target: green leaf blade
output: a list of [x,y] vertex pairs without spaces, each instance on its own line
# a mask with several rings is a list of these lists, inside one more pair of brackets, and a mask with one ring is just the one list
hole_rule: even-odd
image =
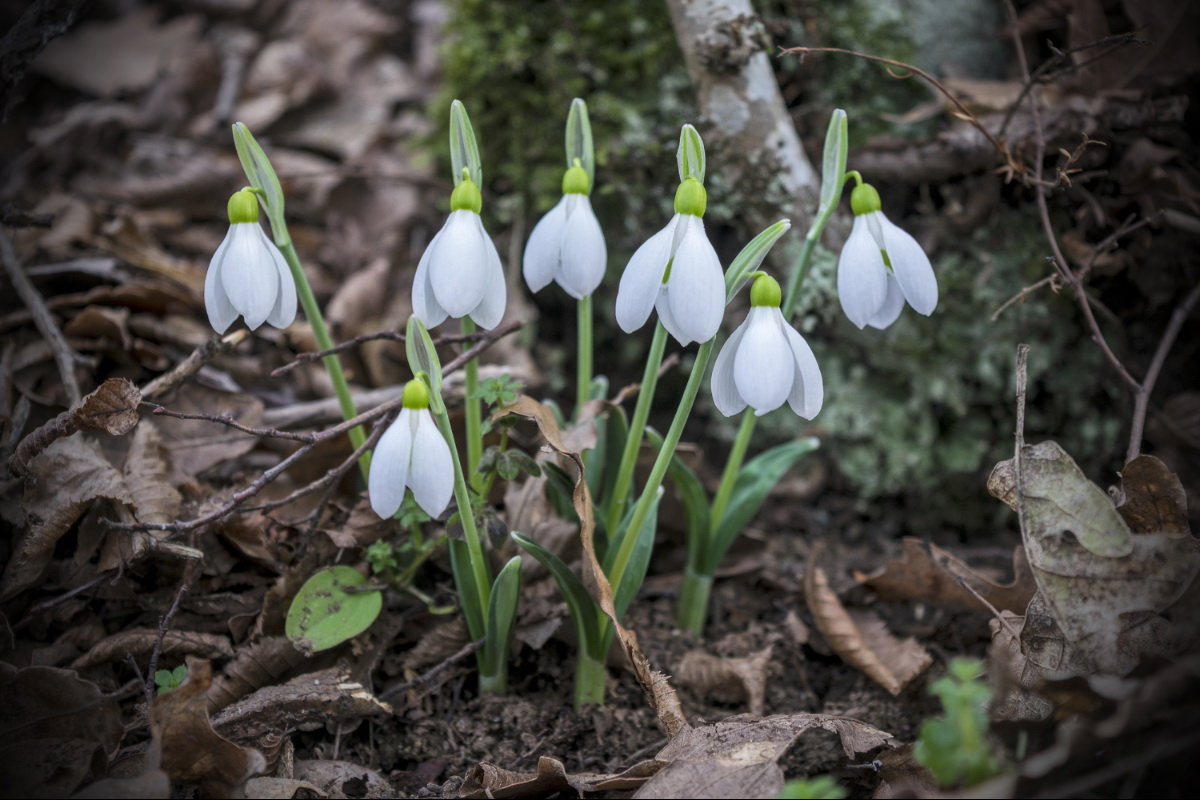
[[318,652],[333,648],[365,631],[377,618],[382,608],[382,593],[376,590],[356,591],[366,584],[367,578],[352,567],[340,565],[321,569],[308,579],[297,593],[289,609],[285,624],[285,636],[301,649]]

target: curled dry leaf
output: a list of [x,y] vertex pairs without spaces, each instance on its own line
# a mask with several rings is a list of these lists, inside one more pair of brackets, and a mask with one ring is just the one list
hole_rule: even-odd
[[263,687],[277,684],[288,673],[294,672],[309,661],[311,657],[299,651],[286,637],[265,637],[247,646],[240,648],[236,657],[225,666],[221,675],[214,680],[207,694],[208,711],[214,713]]
[[256,750],[240,747],[217,733],[213,728],[206,706],[206,696],[211,683],[212,671],[210,662],[188,657],[187,662],[188,678],[181,686],[156,698],[151,713],[152,732],[162,749],[162,768],[173,781],[197,785],[204,796],[219,798],[241,796],[246,781],[265,769],[265,758]]
[[20,442],[10,461],[10,468],[14,475],[29,475],[31,461],[55,442],[84,429],[97,430],[114,435],[124,435],[134,428],[139,420],[138,410],[141,398],[138,388],[126,378],[109,378],[72,408],[60,414],[33,431]]
[[953,555],[933,544],[914,537],[904,537],[901,554],[875,573],[867,576],[856,572],[856,579],[870,587],[885,601],[921,600],[951,607],[978,610],[989,610],[980,597],[996,609],[1022,613],[1037,587],[1022,547],[1015,548],[1013,556],[1013,580],[1007,584],[998,584],[984,577]]
[[49,667],[34,666],[17,669],[0,661],[0,785],[5,796],[63,797],[75,791],[88,774],[104,774],[110,757],[117,752],[124,730],[117,701],[107,696],[94,684],[81,678],[73,671]]
[[459,790],[459,796],[465,798],[526,798],[545,797],[573,791],[581,796],[604,792],[627,792],[639,787],[656,774],[665,764],[657,760],[643,761],[620,773],[612,774],[583,773],[569,774],[561,760],[542,755],[533,774],[510,771],[487,762],[480,763],[468,773]]
[[693,650],[685,654],[676,672],[678,681],[702,697],[714,695],[722,701],[745,702],[750,713],[760,717],[763,713],[767,673],[774,646],[769,646],[747,657],[730,658],[713,656],[700,650]]
[[[1018,504],[1015,460],[998,463],[988,482],[990,492],[1021,513],[1023,539],[1041,597],[1064,641],[1056,642],[1052,633],[1040,636],[1053,647],[1043,649],[1036,662],[1048,669],[1069,669],[1128,674],[1146,652],[1169,649],[1171,643],[1163,641],[1165,623],[1157,615],[1177,600],[1190,587],[1200,566],[1200,543],[1187,533],[1156,532],[1134,535],[1108,495],[1086,477],[1072,459],[1055,442],[1049,441],[1022,449],[1022,498]],[[1158,489],[1148,490],[1132,480],[1127,495],[1135,497],[1135,508],[1154,509],[1133,514],[1137,519],[1164,518],[1158,501],[1145,498],[1163,496]],[[1161,473],[1155,471],[1155,487],[1162,484]],[[1029,655],[1027,637],[1022,634],[1023,647]],[[1033,615],[1028,614],[1024,625],[1029,629]]]
[[350,762],[338,760],[297,760],[294,766],[294,777],[316,786],[329,798],[388,798],[395,797],[396,793],[389,782],[377,772]]
[[291,800],[296,797],[306,797],[313,796],[321,798],[330,796],[319,787],[309,782],[293,778],[277,777],[255,777],[248,781],[245,788],[246,796],[263,800]]
[[667,764],[634,794],[635,798],[745,798],[778,797],[784,783],[783,771],[777,763],[807,731],[824,730],[837,736],[847,758],[890,744],[892,736],[856,719],[822,714],[773,715],[756,721],[735,718],[711,725],[686,728],[657,754],[656,760]]
[[[153,628],[136,628],[108,636],[96,643],[88,652],[81,656],[71,665],[73,669],[84,670],[97,665],[132,657],[140,662],[151,653],[158,638],[158,630]],[[233,656],[233,648],[227,637],[214,634],[168,630],[162,639],[161,654],[169,659],[190,655],[208,659],[219,658],[229,658]]]
[[103,497],[132,505],[133,500],[122,476],[102,455],[98,446],[79,432],[53,443],[31,461],[21,506],[27,523],[16,542],[0,583],[0,601],[10,599],[39,581],[50,562],[55,544],[96,498]]
[[1134,534],[1162,533],[1171,534],[1190,534],[1187,510],[1187,496],[1178,476],[1171,472],[1162,461],[1155,457],[1142,455],[1129,462],[1121,471],[1120,501],[1116,508]]
[[532,419],[550,446],[575,464],[577,472],[572,501],[581,522],[580,535],[583,546],[586,583],[598,604],[614,625],[616,635],[632,666],[635,675],[656,712],[659,721],[670,737],[674,737],[688,727],[678,696],[665,675],[653,669],[638,644],[635,634],[621,625],[615,611],[612,588],[597,559],[593,537],[595,525],[594,508],[586,482],[583,462],[580,454],[567,448],[553,414],[549,408],[527,396],[520,396],[514,404],[497,412],[496,416],[513,413]]
[[169,481],[170,469],[167,453],[156,428],[147,424],[139,427],[133,436],[124,467],[125,481],[139,520],[144,523],[167,523],[176,519],[182,502],[182,496]]
[[804,585],[806,601],[818,628],[830,646],[844,661],[860,670],[893,695],[898,695],[906,685],[927,668],[933,660],[928,652],[912,637],[901,640],[894,636],[875,615],[865,612],[849,613],[829,585],[828,579],[823,570],[815,565],[806,570]]

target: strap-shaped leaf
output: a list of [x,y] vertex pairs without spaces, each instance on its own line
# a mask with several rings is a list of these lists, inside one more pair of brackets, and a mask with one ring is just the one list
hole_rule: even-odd
[[574,480],[558,465],[550,461],[543,461],[539,464],[547,478],[547,491],[556,513],[565,519],[572,520],[578,519],[573,504]]
[[520,569],[522,558],[514,555],[502,568],[493,583],[488,605],[485,651],[485,659],[488,675],[495,675],[499,673],[508,654],[508,647],[516,615],[520,591]]
[[450,145],[453,176],[456,187],[464,178],[464,168],[467,175],[478,187],[482,188],[482,166],[476,136],[464,105],[457,99],[452,102],[450,112]]
[[815,436],[783,443],[767,450],[745,464],[738,475],[725,513],[715,527],[715,534],[712,546],[708,551],[709,561],[704,564],[706,574],[711,574],[728,549],[747,523],[756,515],[765,498],[792,465],[800,458],[819,447],[819,441]]
[[262,192],[261,199],[270,221],[273,237],[278,247],[285,247],[290,241],[284,218],[284,194],[278,177],[265,152],[244,123],[237,122],[232,125],[235,148],[243,169],[250,184]]
[[629,429],[629,423],[623,408],[613,405],[606,414],[604,459],[602,463],[602,470],[604,479],[601,505],[605,513],[597,514],[597,523],[605,519],[610,505],[613,501],[612,494],[615,488],[616,477]]
[[474,642],[486,635],[484,612],[478,586],[475,580],[470,558],[469,548],[465,541],[458,539],[448,539],[448,546],[452,572],[461,607],[467,623],[468,631]]
[[581,648],[586,648],[588,653],[594,655],[599,644],[599,617],[595,603],[579,578],[562,560],[536,542],[517,532],[511,532],[511,536],[515,542],[547,568],[560,588],[576,627]]
[[[706,549],[710,540],[710,501],[702,482],[692,469],[685,464],[676,453],[668,466],[668,475],[675,484],[684,507],[687,524],[688,548],[689,557]],[[651,428],[647,428],[646,433],[652,447],[657,450],[663,446],[662,436]]]
[[681,130],[677,155],[677,161],[679,177],[681,183],[691,177],[703,184],[705,178],[706,168],[706,154],[702,139],[694,126],[686,123]]
[[841,109],[834,109],[828,126],[824,146],[822,168],[822,181],[819,198],[818,215],[836,206],[840,198],[845,178],[848,154],[848,120],[846,112]]
[[589,188],[594,186],[595,163],[593,137],[586,102],[576,97],[571,103],[566,126],[566,159],[568,168],[574,165],[577,158],[588,176]]
[[409,365],[414,374],[421,371],[425,372],[429,379],[430,387],[430,402],[433,412],[437,414],[445,413],[445,407],[442,395],[442,367],[431,336],[423,322],[415,315],[411,315],[407,322],[405,345]]
[[785,218],[769,226],[761,232],[744,247],[735,258],[726,272],[725,277],[728,303],[745,284],[751,274],[759,268],[768,253],[775,244],[791,228],[791,222]]
[[[636,533],[637,539],[619,584],[613,587],[613,602],[617,617],[621,618],[639,590],[644,580],[655,541],[658,507],[664,491],[660,486],[640,531]],[[622,522],[621,527],[625,535],[636,535],[626,530],[632,514],[632,508],[629,515]],[[608,550],[610,556],[615,556],[619,549],[619,544],[610,543]],[[603,568],[606,574],[611,573],[612,563],[606,563]]]

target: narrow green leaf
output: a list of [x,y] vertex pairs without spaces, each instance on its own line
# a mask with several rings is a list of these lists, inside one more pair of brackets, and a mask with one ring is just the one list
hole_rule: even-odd
[[317,652],[332,648],[365,631],[377,619],[382,607],[382,593],[376,590],[356,591],[366,584],[367,578],[352,567],[341,565],[326,568],[314,573],[297,592],[289,609],[285,622],[285,635],[301,649]]
[[[614,608],[618,618],[623,617],[625,611],[636,596],[644,580],[655,541],[658,507],[664,491],[660,486],[640,531],[636,534],[638,538],[619,584],[613,587],[613,596]],[[615,556],[619,549],[619,543],[609,543],[608,553]],[[632,535],[626,530],[633,509],[622,523],[623,535]],[[611,572],[612,563],[605,563],[604,570],[607,575]]]
[[540,465],[547,478],[547,485],[548,495],[558,515],[569,520],[576,520],[577,516],[573,506],[574,481],[562,468],[550,461],[543,461]]
[[290,242],[284,218],[284,194],[278,177],[269,159],[246,125],[236,121],[232,126],[235,148],[240,162],[250,184],[262,192],[261,200],[267,213],[275,243],[282,248]]
[[848,155],[848,120],[846,112],[841,109],[835,109],[831,116],[824,144],[822,171],[822,184],[820,189],[818,214],[836,205],[840,199],[844,182]]
[[775,244],[791,228],[791,222],[785,218],[767,227],[746,245],[735,258],[726,272],[725,277],[728,303],[745,284],[751,274],[759,268],[768,253]]
[[[687,524],[688,552],[699,552],[707,548],[710,532],[710,501],[702,482],[692,469],[685,465],[676,452],[668,467],[668,475],[675,484],[684,507]],[[647,428],[647,437],[652,447],[657,450],[663,446],[662,436],[651,428]]]
[[622,407],[611,406],[606,416],[604,458],[601,469],[604,477],[603,492],[596,496],[602,498],[601,505],[605,512],[597,515],[597,521],[601,522],[607,515],[608,510],[613,501],[612,494],[615,488],[616,478],[629,428],[628,420]]
[[465,541],[458,539],[448,539],[448,546],[452,572],[459,597],[459,602],[468,626],[468,632],[474,642],[486,635],[484,612],[479,591],[470,559],[469,547]]
[[414,374],[423,371],[429,377],[430,389],[430,406],[434,413],[441,414],[446,412],[442,393],[442,367],[436,349],[428,330],[422,321],[414,314],[409,317],[406,328],[405,348],[410,368]]
[[464,105],[457,99],[451,103],[450,118],[450,143],[453,177],[456,187],[464,178],[464,169],[471,180],[482,190],[482,166],[476,136]]
[[575,159],[579,159],[581,165],[588,175],[589,187],[594,187],[595,158],[592,132],[586,102],[576,97],[571,103],[566,126],[566,159],[568,168],[574,165]]
[[706,154],[702,139],[695,127],[690,124],[685,124],[681,130],[679,144],[677,152],[677,162],[680,182],[692,178],[703,184],[705,178],[706,168]]
[[710,568],[706,574],[710,574],[747,523],[756,515],[765,498],[792,465],[801,457],[817,449],[820,441],[814,437],[790,441],[767,450],[745,464],[738,475],[725,514],[717,524],[710,553],[711,563],[704,565]]
[[576,627],[581,650],[586,648],[589,653],[594,653],[594,646],[598,644],[596,638],[599,634],[598,615],[596,605],[579,578],[562,560],[536,542],[517,532],[511,532],[511,536],[515,542],[547,568],[559,586]]
[[522,560],[520,556],[514,556],[502,568],[496,578],[491,589],[488,609],[485,650],[489,666],[488,674],[494,675],[499,672],[508,654],[508,647],[517,611],[520,591],[520,569]]

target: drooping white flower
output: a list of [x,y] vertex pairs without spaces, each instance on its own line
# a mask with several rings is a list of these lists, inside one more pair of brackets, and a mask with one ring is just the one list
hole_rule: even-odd
[[928,316],[935,310],[938,299],[938,285],[929,259],[915,239],[890,221],[882,212],[878,192],[868,184],[862,183],[852,191],[851,204],[855,217],[852,229],[838,260],[838,293],[845,314],[859,329],[868,325],[884,330],[897,319],[906,301],[918,313]]
[[778,282],[763,273],[759,273],[751,289],[751,308],[746,318],[724,344],[715,361],[711,379],[711,386],[714,403],[723,415],[732,416],[749,406],[759,417],[779,407],[786,401],[794,412],[805,419],[814,419],[823,404],[823,378],[813,352],[802,336],[785,321],[780,309],[781,291]]
[[630,333],[646,323],[652,309],[656,309],[665,328],[682,345],[709,340],[717,333],[723,315],[726,297],[723,271],[718,256],[706,236],[702,218],[706,205],[706,196],[703,186],[695,179],[689,178],[681,183],[675,199],[676,213],[666,227],[647,240],[632,256],[621,278],[616,303],[616,318],[623,331]]
[[282,254],[259,225],[259,202],[252,191],[242,189],[231,197],[228,204],[229,230],[211,260],[205,278],[204,296],[206,311],[211,325],[217,333],[224,333],[239,316],[243,317],[248,328],[255,330],[265,322],[277,328],[286,328],[294,321],[297,310],[297,297],[294,279]]
[[414,314],[430,329],[450,317],[459,318],[468,316],[481,327],[490,330],[501,322],[506,304],[506,288],[504,272],[496,247],[484,228],[479,214],[482,203],[480,192],[471,179],[465,178],[455,188],[451,197],[451,212],[446,222],[427,247],[419,262],[414,281],[412,301]]
[[603,280],[607,259],[606,246],[602,230],[590,204],[588,173],[580,166],[571,166],[563,178],[563,198],[535,225],[525,249],[523,261],[523,275],[531,291],[537,292],[553,281],[574,298],[581,299],[593,293]]
[[429,394],[423,380],[413,380],[406,385],[403,395],[403,407],[397,418],[379,440],[372,456],[368,482],[368,495],[373,510],[382,518],[390,518],[398,511],[403,501],[406,489],[410,489],[418,505],[429,515],[436,518],[444,512],[453,493],[454,469],[449,447],[428,410]]

